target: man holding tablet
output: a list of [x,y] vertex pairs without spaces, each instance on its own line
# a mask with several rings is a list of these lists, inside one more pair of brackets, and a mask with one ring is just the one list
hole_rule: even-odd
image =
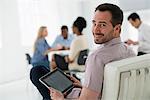
[[56,69],[52,72],[50,72],[45,75],[44,76],[40,78],[40,82],[41,82],[48,88],[52,87],[62,92],[63,93],[64,93],[70,90],[74,87],[73,83],[68,76],[63,73],[64,72],[58,69]]
[[[92,22],[93,22],[92,32],[94,37],[94,41],[96,44],[100,44],[100,47],[87,57],[86,64],[85,78],[81,92],[80,96],[77,98],[80,100],[100,100],[102,95],[102,86],[104,74],[104,66],[108,63],[130,57],[135,56],[134,52],[130,49],[122,42],[121,41],[120,37],[121,27],[123,19],[123,13],[121,9],[117,6],[113,4],[107,3],[103,3],[105,4],[100,4],[100,5],[96,7],[94,15]],[[50,95],[53,100],[64,100],[64,95],[59,91],[55,89],[51,88],[50,89]]]
[[[71,92],[73,88],[81,88],[81,85],[80,84],[76,85],[75,81],[72,80],[76,80],[72,78],[74,77],[69,76],[63,72],[63,71],[59,69],[55,69],[54,71],[48,73],[40,78],[39,81],[47,87],[48,89],[52,87],[53,88],[67,95],[69,94],[71,97],[72,98],[77,98],[79,95],[81,89],[76,89],[75,92],[76,90],[76,94],[73,94],[73,95],[69,93]],[[76,81],[79,83],[80,83],[78,80]],[[68,95],[67,97],[69,97]]]

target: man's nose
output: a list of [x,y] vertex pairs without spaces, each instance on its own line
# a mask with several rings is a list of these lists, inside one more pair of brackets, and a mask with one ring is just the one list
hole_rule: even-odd
[[94,32],[96,33],[100,33],[101,32],[101,28],[96,25],[94,28]]

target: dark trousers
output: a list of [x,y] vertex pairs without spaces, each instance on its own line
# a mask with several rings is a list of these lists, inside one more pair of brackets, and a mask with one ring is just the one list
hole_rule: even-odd
[[48,89],[39,81],[39,78],[43,76],[44,75],[50,71],[45,67],[43,66],[35,66],[37,67],[33,67],[30,72],[30,79],[34,85],[35,85],[42,96],[43,98],[43,100],[45,99],[48,100],[52,100],[50,98],[50,94]]
[[66,70],[70,70],[68,68],[68,62],[65,61],[65,56],[60,55],[56,54],[54,54],[54,57],[57,67],[58,68],[64,71]]
[[143,52],[142,52],[138,52],[137,56],[142,56],[140,55],[148,54]]

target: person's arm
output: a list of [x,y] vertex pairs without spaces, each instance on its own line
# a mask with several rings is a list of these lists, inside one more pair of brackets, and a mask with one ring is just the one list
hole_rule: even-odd
[[140,43],[138,41],[134,41],[130,39],[128,39],[125,43],[129,45],[133,44],[134,45],[138,45]]
[[70,47],[67,47],[63,46],[63,49],[66,50],[70,50]]
[[73,83],[74,86],[80,88],[82,88],[82,85],[80,81],[74,77],[69,75],[67,75]]
[[39,39],[36,44],[36,49],[38,49],[38,50],[43,56],[47,55],[49,51],[51,48],[45,39]]
[[55,48],[50,48],[44,52],[44,55],[48,55],[48,53],[50,53],[52,51],[57,51],[61,49]]
[[79,96],[79,100],[98,100],[99,94],[99,93],[88,88],[83,87],[81,93],[80,98]]
[[59,91],[55,89],[51,88],[49,88],[50,92],[50,96],[52,100],[65,100],[64,97],[64,95]]
[[68,49],[68,48],[62,45],[62,40],[61,42],[62,38],[61,40],[62,36],[60,35],[58,35],[52,45],[53,51],[63,50]]
[[44,52],[44,55],[48,55],[49,52],[53,51],[52,48],[50,48]]
[[138,45],[140,43],[138,41],[134,41],[133,45]]
[[[87,88],[83,87],[82,91],[81,91],[81,94],[80,97],[76,99],[76,100],[98,100],[98,97],[99,97],[99,93],[96,92]],[[64,95],[60,91],[58,91],[52,88],[49,89],[50,90],[50,95],[53,100],[66,100],[64,99]],[[75,100],[75,99],[74,99]]]
[[69,63],[73,63],[75,61],[73,60],[72,60],[68,57],[70,56],[65,56],[65,61]]
[[[100,93],[101,94],[102,93],[93,90],[87,87],[83,87],[79,98],[75,99],[78,100],[98,100],[100,96],[101,97]],[[64,97],[64,95],[60,92],[54,89],[50,89],[50,93],[51,97],[55,100],[65,100]],[[82,84],[78,84],[80,83],[76,81],[76,82],[79,86],[80,85]],[[77,80],[76,79],[72,77],[74,81],[75,80]],[[101,84],[100,81],[99,84]],[[98,86],[97,88],[99,88]],[[97,82],[96,83],[97,85]]]
[[[99,55],[95,54],[92,54],[88,56],[86,63],[86,70],[85,75],[84,79],[85,78],[83,86],[80,97],[79,96],[78,100],[98,100],[102,93],[101,94],[103,80],[104,72],[103,73],[104,69],[103,69],[105,64],[103,62],[103,57],[100,53]],[[64,99],[63,95],[59,92],[54,90],[55,91],[51,90],[54,91],[51,93],[56,93],[58,95],[54,95],[52,94],[52,96],[56,96],[59,95],[61,99],[59,100],[63,100]],[[53,98],[57,98],[59,97],[55,97]]]

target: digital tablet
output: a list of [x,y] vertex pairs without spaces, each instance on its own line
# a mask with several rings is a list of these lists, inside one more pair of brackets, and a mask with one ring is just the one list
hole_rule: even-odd
[[52,72],[50,72],[45,75],[38,80],[48,88],[51,87],[62,92],[62,93],[67,92],[72,89],[73,89],[74,85],[73,87],[73,83],[65,73],[64,75],[64,72],[59,69],[56,69]]

